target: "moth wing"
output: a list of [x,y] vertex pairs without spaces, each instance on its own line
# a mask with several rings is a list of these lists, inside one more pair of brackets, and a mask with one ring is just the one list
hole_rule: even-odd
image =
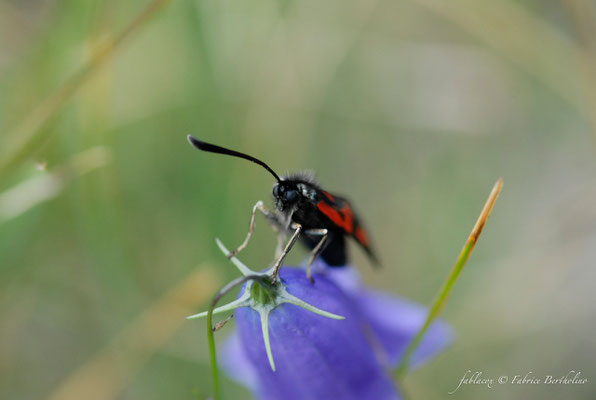
[[350,204],[346,199],[331,194],[322,190],[322,195],[320,200],[317,204],[317,209],[329,219],[334,225],[342,230],[345,234],[354,238],[365,251],[376,265],[380,264],[371,246],[368,233],[360,223],[356,214]]

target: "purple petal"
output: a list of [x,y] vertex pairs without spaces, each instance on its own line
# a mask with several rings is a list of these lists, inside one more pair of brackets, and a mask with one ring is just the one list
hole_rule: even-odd
[[[358,305],[367,318],[381,345],[386,352],[391,366],[395,367],[401,359],[407,346],[421,328],[427,316],[428,311],[426,307],[402,298],[398,298],[384,293],[362,290],[358,296]],[[435,322],[430,326],[420,344],[412,356],[410,367],[414,368],[435,355],[451,342],[453,335],[451,328],[445,323],[439,320]]]
[[398,398],[397,391],[390,377],[382,367],[374,352],[363,328],[366,324],[354,303],[332,282],[322,275],[315,276],[316,283],[311,286],[302,270],[285,268],[281,275],[289,293],[321,309],[344,316],[345,320],[334,320],[320,316],[291,304],[285,304],[273,310],[270,315],[270,333],[272,350],[276,365],[276,372],[272,371],[268,361],[263,341],[259,314],[252,309],[244,308],[236,310],[236,321],[245,355],[253,365],[257,377],[259,398],[292,400],[297,399],[370,399],[381,400]]
[[[327,268],[326,272],[327,276],[351,297],[369,323],[388,358],[391,366],[395,367],[401,359],[406,348],[422,326],[429,310],[424,306],[406,299],[380,292],[365,289],[361,283],[359,274],[354,268],[348,267],[341,268]],[[429,327],[422,341],[413,355],[410,367],[417,367],[443,349],[452,341],[453,335],[452,329],[443,321],[437,320]]]
[[230,378],[240,383],[254,391],[257,389],[258,378],[255,369],[250,361],[247,357],[243,349],[238,330],[234,330],[226,339],[221,346],[218,357],[221,367],[227,374]]
[[[224,344],[222,351],[222,366],[232,378],[249,387],[263,399],[315,399],[324,398],[351,399],[394,399],[400,397],[382,365],[396,366],[407,346],[423,324],[427,311],[425,307],[410,301],[383,293],[365,289],[362,285],[357,271],[351,267],[329,268],[319,262],[315,262],[313,270],[324,275],[315,274],[316,282],[313,286],[306,280],[303,269],[282,268],[282,278],[290,293],[320,309],[345,316],[345,320],[338,321],[325,318],[293,305],[286,304],[274,310],[270,317],[270,332],[273,355],[278,372],[271,371],[264,347],[259,316],[255,310],[244,308],[236,311],[238,330]],[[416,367],[445,347],[451,340],[453,335],[449,326],[440,320],[431,326],[412,358],[411,366]]]

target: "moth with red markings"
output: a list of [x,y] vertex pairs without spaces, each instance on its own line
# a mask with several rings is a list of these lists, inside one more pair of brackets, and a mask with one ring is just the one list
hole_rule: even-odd
[[[351,237],[362,247],[374,264],[378,266],[378,260],[372,248],[367,234],[348,200],[323,190],[314,179],[313,174],[303,173],[291,174],[280,178],[267,164],[249,155],[201,141],[189,135],[188,141],[199,150],[238,157],[251,161],[260,165],[272,174],[276,180],[272,191],[275,207],[274,211],[267,209],[260,200],[253,208],[247,235],[243,243],[234,251],[229,254],[229,259],[245,248],[254,230],[255,212],[260,211],[267,219],[278,234],[279,242],[276,261],[274,265],[275,269],[280,268],[283,260],[298,238],[312,250],[307,265],[307,276],[312,280],[310,266],[318,255],[330,266],[339,266],[346,265],[347,259],[346,237]],[[287,232],[292,233],[289,242],[283,247],[283,238]]]

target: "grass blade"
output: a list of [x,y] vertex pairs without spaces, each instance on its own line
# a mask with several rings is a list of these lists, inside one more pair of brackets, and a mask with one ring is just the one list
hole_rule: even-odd
[[503,180],[499,179],[495,184],[464,246],[459,255],[455,264],[433,303],[423,326],[413,339],[404,353],[400,364],[395,372],[395,379],[401,379],[407,371],[414,351],[416,350],[429,327],[439,314],[444,306],[452,289],[475,246],[480,235],[488,219],[503,185]]

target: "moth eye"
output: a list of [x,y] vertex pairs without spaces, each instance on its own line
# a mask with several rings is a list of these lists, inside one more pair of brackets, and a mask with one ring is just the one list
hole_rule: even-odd
[[295,201],[298,196],[298,192],[295,190],[291,190],[286,193],[286,199],[289,201]]
[[279,197],[279,185],[275,185],[272,192],[274,197]]

